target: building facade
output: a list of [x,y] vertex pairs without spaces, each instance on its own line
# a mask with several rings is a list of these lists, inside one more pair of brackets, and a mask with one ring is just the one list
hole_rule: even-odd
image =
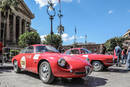
[[34,17],[33,13],[32,13],[25,3],[24,0],[18,0],[19,2],[17,11],[13,11],[12,13],[8,13],[7,21],[5,23],[4,19],[5,21],[4,17],[5,19],[3,12],[0,12],[0,41],[1,39],[0,43],[1,41],[5,47],[17,47],[18,43],[18,39],[20,35],[24,33],[26,31],[30,29],[31,19],[35,18]]
[[128,40],[125,40],[123,44],[125,46],[130,46],[130,29],[128,29],[128,30],[123,36],[124,38],[128,38]]

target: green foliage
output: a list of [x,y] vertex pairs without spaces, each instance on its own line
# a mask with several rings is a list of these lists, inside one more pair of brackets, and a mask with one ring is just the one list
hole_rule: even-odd
[[109,51],[113,51],[115,47],[115,45],[116,47],[118,43],[120,47],[122,47],[122,43],[125,42],[123,41],[129,38],[117,37],[113,37],[115,38],[112,38],[106,41],[104,44],[105,45],[107,49],[105,50]]
[[10,51],[10,57],[16,56],[18,53],[19,55],[20,49],[14,49],[16,50],[13,49],[11,50]]
[[45,35],[45,39],[42,43],[44,44],[51,45],[57,48],[62,45],[62,41],[63,43],[61,36],[57,34],[53,34],[52,37],[52,41],[51,39],[51,35],[50,34],[46,36]]
[[41,40],[39,34],[36,32],[25,32],[24,34],[20,35],[18,44],[19,44],[20,47],[27,47],[25,46],[36,44],[40,44]]
[[12,10],[16,10],[18,6],[18,0],[0,0],[0,11],[6,12],[10,11],[11,13]]

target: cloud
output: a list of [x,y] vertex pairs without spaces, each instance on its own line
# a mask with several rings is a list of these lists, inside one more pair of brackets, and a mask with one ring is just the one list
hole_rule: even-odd
[[[73,36],[69,36],[67,33],[63,33],[65,34],[62,34],[62,38],[64,42],[66,42],[74,40],[74,34]],[[41,35],[40,37],[42,41],[46,39],[43,39],[48,35]],[[75,38],[79,39],[84,39],[86,37],[82,36],[80,36]]]
[[114,11],[110,10],[109,9],[108,14],[112,14],[113,12]]
[[46,39],[44,38],[48,35],[41,35],[40,37],[42,41]]
[[63,41],[65,42],[69,41],[74,40],[74,36],[71,36],[71,37],[66,33],[65,32],[62,36]]
[[85,37],[84,36],[80,36],[79,39],[84,39]]
[[[40,5],[40,9],[41,8],[47,5],[48,4],[48,0],[35,0],[36,4],[39,4]],[[57,4],[59,0],[53,0],[51,1],[55,4]],[[62,0],[60,1],[67,2],[72,2],[72,0]]]
[[130,12],[130,10],[127,11]]

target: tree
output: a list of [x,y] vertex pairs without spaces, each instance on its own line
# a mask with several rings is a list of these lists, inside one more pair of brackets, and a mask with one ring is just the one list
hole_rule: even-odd
[[63,43],[61,36],[57,34],[53,34],[52,37],[52,42],[51,39],[51,35],[50,34],[44,37],[45,41],[44,39],[42,43],[45,44],[51,45],[57,48],[62,45],[62,41]]
[[122,43],[125,42],[123,41],[129,38],[117,37],[113,37],[115,38],[112,38],[108,40],[104,43],[107,49],[105,50],[109,51],[113,51],[115,47],[116,45],[117,47],[117,42],[121,48],[122,47]]
[[[6,37],[5,38],[6,34],[5,36],[6,28],[6,24],[8,20],[9,16],[9,12],[11,15],[12,11],[16,11],[18,7],[18,0],[0,0],[0,11],[3,12],[4,16],[3,14],[4,20],[4,28],[3,32],[4,32],[3,36],[3,40],[5,40]],[[3,43],[4,45],[7,43]],[[1,42],[1,37],[0,40]],[[1,36],[1,32],[0,34]],[[3,41],[5,42],[7,41]]]
[[38,44],[42,43],[41,42],[41,40],[39,34],[36,32],[25,32],[24,34],[20,35],[18,44],[19,44],[20,47],[25,47],[29,45]]

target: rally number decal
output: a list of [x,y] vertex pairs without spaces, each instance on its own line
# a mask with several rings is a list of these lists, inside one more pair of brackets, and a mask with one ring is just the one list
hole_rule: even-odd
[[83,57],[88,57],[88,55],[83,55]]
[[39,59],[40,54],[35,54],[37,55],[34,55],[33,59]]
[[21,67],[21,68],[25,69],[26,67],[26,60],[25,56],[23,56],[20,61]]

